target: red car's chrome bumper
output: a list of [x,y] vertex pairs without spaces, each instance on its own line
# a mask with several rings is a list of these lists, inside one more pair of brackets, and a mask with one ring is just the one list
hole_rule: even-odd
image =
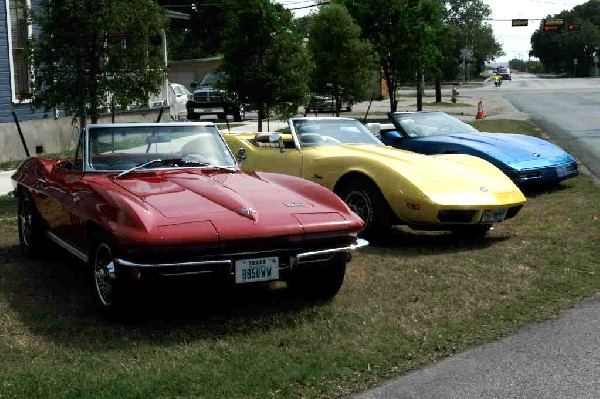
[[[263,256],[266,251],[260,251],[258,252],[249,252],[228,254],[222,259],[203,260],[186,262],[166,263],[141,263],[128,261],[120,258],[115,259],[115,263],[121,266],[140,268],[186,268],[184,267],[198,268],[207,267],[205,271],[199,270],[195,273],[212,272],[216,269],[227,269],[231,270],[236,259],[244,257]],[[291,257],[295,259],[290,263],[293,265],[300,265],[304,263],[308,263],[322,261],[324,256],[333,255],[339,253],[351,251],[368,245],[368,241],[360,238],[357,238],[355,243],[345,246],[324,249],[297,253]]]

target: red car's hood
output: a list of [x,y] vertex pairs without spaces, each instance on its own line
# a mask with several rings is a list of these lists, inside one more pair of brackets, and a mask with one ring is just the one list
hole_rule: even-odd
[[[280,236],[295,236],[311,233],[342,232],[347,233],[358,231],[362,225],[359,218],[343,210],[311,200],[299,193],[249,172],[229,172],[212,170],[188,169],[189,170],[157,171],[137,173],[128,178],[112,179],[113,183],[128,191],[147,203],[160,214],[159,220],[154,221],[160,231],[165,243],[198,242],[200,233],[206,239],[217,241],[239,240]],[[320,190],[324,189],[315,185]]]
[[266,209],[270,212],[290,214],[300,210],[304,212],[309,211],[315,212],[326,211],[331,209],[314,209],[323,207],[312,203],[298,193],[259,178],[253,174],[248,174],[243,172],[231,173],[218,171],[210,173],[206,173],[199,170],[190,169],[182,171],[160,171],[141,175],[137,174],[134,178],[123,178],[112,181],[149,204],[164,216],[168,218],[189,218],[193,220],[206,219],[208,215],[225,212],[233,212],[253,219]]

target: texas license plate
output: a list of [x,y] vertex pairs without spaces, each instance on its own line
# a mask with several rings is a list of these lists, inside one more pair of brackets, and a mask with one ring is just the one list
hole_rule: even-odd
[[498,222],[502,221],[505,218],[507,211],[506,207],[502,209],[490,210],[485,210],[482,217],[481,222],[485,223],[488,222]]
[[236,284],[275,280],[279,279],[279,264],[278,257],[264,257],[266,258],[243,259],[235,262],[235,274]]

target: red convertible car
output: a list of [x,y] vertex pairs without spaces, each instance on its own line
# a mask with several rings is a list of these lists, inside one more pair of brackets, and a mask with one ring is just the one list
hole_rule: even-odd
[[356,236],[363,225],[363,221],[329,190],[303,179],[278,174],[241,171],[215,125],[211,123],[130,124],[90,124],[81,133],[74,157],[56,160],[30,158],[23,163],[12,177],[18,199],[19,237],[23,253],[43,256],[45,246],[51,241],[90,265],[93,293],[101,313],[114,314],[128,306],[137,287],[146,280],[159,281],[162,276],[218,275],[240,284],[282,280],[302,295],[317,298],[332,298],[341,287],[351,250],[368,244]]

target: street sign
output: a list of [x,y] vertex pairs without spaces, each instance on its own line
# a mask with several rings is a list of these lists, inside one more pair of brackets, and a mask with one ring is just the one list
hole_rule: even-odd
[[528,26],[528,19],[512,19],[512,25],[513,27],[518,26]]

